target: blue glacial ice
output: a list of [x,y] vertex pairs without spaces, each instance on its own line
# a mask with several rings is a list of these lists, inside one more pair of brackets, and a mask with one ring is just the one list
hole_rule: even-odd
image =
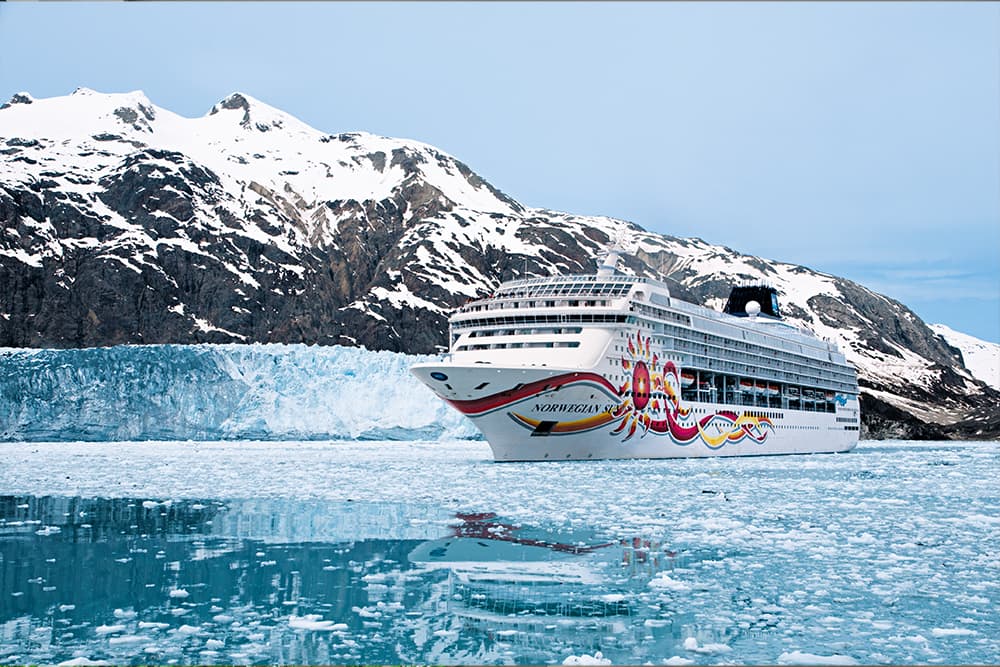
[[470,422],[438,400],[407,371],[412,363],[430,358],[354,348],[295,345],[150,345],[70,350],[0,350],[0,441],[230,440],[235,439],[285,440],[477,438],[478,432]]

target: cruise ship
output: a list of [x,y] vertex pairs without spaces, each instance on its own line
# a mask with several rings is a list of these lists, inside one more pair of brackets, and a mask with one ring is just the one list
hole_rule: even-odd
[[861,426],[856,372],[834,344],[782,320],[775,288],[762,284],[734,285],[723,313],[674,298],[665,282],[617,272],[620,250],[611,250],[596,274],[531,278],[503,283],[490,295],[462,305],[449,319],[450,350],[442,361],[417,364],[410,370],[436,394],[475,423],[489,444],[496,461],[539,461],[623,458],[664,458],[844,452],[856,447]]

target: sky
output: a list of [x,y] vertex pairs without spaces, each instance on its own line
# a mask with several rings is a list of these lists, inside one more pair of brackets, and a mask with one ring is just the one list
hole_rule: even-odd
[[905,303],[928,323],[940,322],[985,340],[1000,342],[1000,3],[499,2],[0,3],[0,99],[24,90],[36,97],[65,95],[82,86],[105,92],[143,90],[155,104],[194,118],[234,91],[242,91],[330,133],[360,130],[430,143],[462,160],[496,187],[526,205],[630,220],[654,232],[698,238],[743,252],[844,276]]

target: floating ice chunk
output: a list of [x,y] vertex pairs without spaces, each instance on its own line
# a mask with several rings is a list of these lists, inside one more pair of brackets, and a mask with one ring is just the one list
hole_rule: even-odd
[[95,628],[95,632],[100,635],[110,634],[124,632],[127,626],[120,624],[115,624],[113,625],[101,625]]
[[153,509],[159,506],[158,502],[150,500],[142,501],[142,507],[146,509]]
[[661,572],[648,583],[649,588],[669,590],[679,592],[688,591],[692,588],[686,583],[672,578],[665,572]]
[[711,653],[726,653],[732,651],[731,647],[725,644],[715,643],[710,643],[708,644],[701,645],[694,649],[695,652],[706,654]]
[[829,655],[829,656],[813,654],[796,650],[789,652],[785,652],[780,655],[777,660],[778,664],[824,665],[856,665],[860,664],[857,660],[849,656],[837,654]]
[[687,637],[683,643],[683,648],[686,650],[704,654],[711,653],[724,653],[732,651],[731,647],[725,644],[715,643],[700,645],[695,637]]
[[694,660],[689,659],[678,656],[671,656],[673,657],[664,660],[662,664],[667,665],[673,665],[678,666],[689,665],[694,664]]
[[207,649],[216,649],[223,648],[225,644],[220,640],[211,638],[205,641],[205,645]]
[[55,534],[61,532],[60,527],[56,526],[45,526],[34,533],[38,535],[45,536]]
[[202,631],[197,626],[193,626],[185,624],[182,624],[181,626],[171,632],[182,635],[193,635],[198,634]]
[[76,609],[74,604],[61,604],[58,608],[60,612],[64,612]]
[[109,638],[109,643],[113,645],[130,644],[142,643],[150,641],[148,637],[132,634],[134,635],[122,635]]
[[135,611],[131,609],[127,610],[124,610],[120,608],[116,608],[113,612],[114,617],[120,619],[129,619],[133,618],[137,615]]
[[293,615],[289,619],[289,626],[293,628],[312,631],[344,631],[348,630],[348,626],[343,623],[338,623],[328,620],[323,620],[319,614],[310,614],[301,617]]
[[379,611],[373,610],[367,607],[352,607],[352,611],[356,613],[360,616],[364,618],[378,618],[383,614]]
[[962,628],[933,628],[931,631],[932,635],[936,637],[953,636],[962,636],[977,635],[978,632],[970,629]]
[[91,660],[82,656],[58,663],[58,667],[94,666],[110,665],[113,663],[102,660]]
[[141,629],[153,629],[158,630],[165,629],[169,627],[169,623],[158,622],[154,622],[140,621],[137,626]]
[[585,654],[579,656],[571,655],[564,659],[562,665],[610,665],[613,661],[604,658],[602,652],[598,651],[593,655]]
[[185,598],[189,597],[189,593],[184,589],[171,589],[168,594],[170,598]]

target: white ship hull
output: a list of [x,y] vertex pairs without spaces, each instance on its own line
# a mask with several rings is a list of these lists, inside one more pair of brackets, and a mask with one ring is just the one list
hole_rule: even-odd
[[667,285],[651,278],[614,274],[618,251],[612,250],[596,275],[541,277],[505,282],[493,293],[461,306],[449,319],[450,354],[441,363],[416,364],[411,371],[447,403],[469,417],[485,436],[497,461],[534,461],[767,455],[842,452],[855,448],[861,426],[856,373],[835,345],[781,320],[776,289],[763,285],[734,286],[723,313],[671,298]]
[[495,364],[442,363],[418,364],[411,370],[438,395],[469,417],[484,435],[497,461],[534,461],[770,455],[845,452],[856,447],[858,436],[857,420],[857,396],[838,396],[836,412],[819,412],[722,403],[684,402],[679,399],[680,378],[671,364],[651,376],[656,390],[641,399],[615,385],[598,372],[547,367],[499,367]]

